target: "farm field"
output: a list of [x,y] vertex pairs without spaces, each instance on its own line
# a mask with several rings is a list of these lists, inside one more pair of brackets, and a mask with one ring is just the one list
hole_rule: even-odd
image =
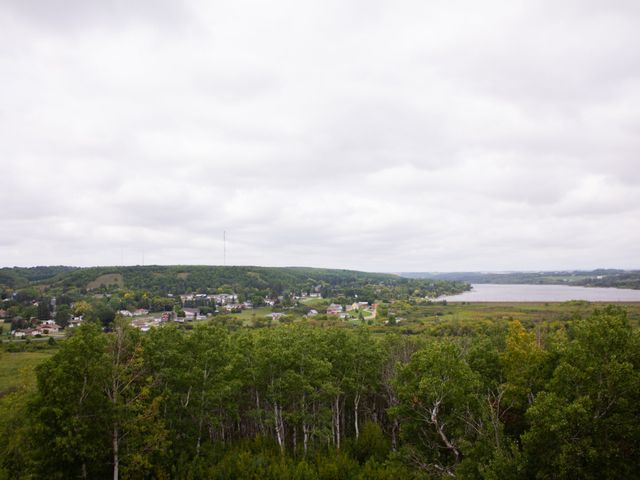
[[53,355],[56,350],[47,350],[49,351],[27,352],[0,352],[0,398],[17,389],[22,385],[29,387],[35,386],[35,379],[34,368],[39,364]]

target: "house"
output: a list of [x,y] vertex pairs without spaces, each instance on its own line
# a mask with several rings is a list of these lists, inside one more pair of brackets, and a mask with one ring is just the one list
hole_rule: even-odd
[[307,313],[307,317],[316,316],[318,313],[318,311],[314,309],[312,309]]
[[36,327],[36,330],[41,334],[45,334],[58,333],[60,329],[60,328],[57,324],[53,323],[46,323],[46,322]]
[[69,327],[73,328],[79,326],[83,321],[83,317],[81,316],[76,316],[72,318],[69,323]]
[[272,318],[272,320],[277,320],[281,318],[284,314],[279,312],[275,312],[265,315]]
[[161,324],[160,319],[154,319],[149,321],[142,319],[136,319],[131,322],[132,326],[139,329],[140,331],[145,332],[149,331],[152,328],[158,327]]
[[162,313],[161,318],[161,322],[167,322],[171,320],[173,318],[174,314],[175,313],[171,312],[166,311]]
[[133,315],[133,313],[128,310],[119,310],[117,313],[123,316],[130,317],[134,316]]
[[183,308],[183,310],[185,314],[185,319],[189,321],[195,320],[199,313],[199,310],[196,308]]
[[327,309],[327,315],[333,315],[337,316],[343,312],[343,307],[341,306],[342,305],[331,303]]
[[232,304],[228,304],[224,305],[224,307],[225,311],[230,312],[238,312],[242,310],[242,306],[241,304],[231,303]]
[[213,295],[209,295],[208,298],[217,304],[223,306],[232,303],[236,303],[239,297],[235,294],[215,294]]
[[354,302],[354,303],[347,307],[347,311],[368,309],[369,307],[369,303],[367,302]]
[[3,309],[0,309],[0,318],[6,318],[7,316],[7,311]]
[[140,309],[136,309],[133,313],[133,316],[139,316],[148,315],[149,311],[147,309],[139,308]]
[[189,294],[187,295],[180,295],[181,302],[184,304],[184,303],[189,302],[194,300],[194,296],[193,294]]

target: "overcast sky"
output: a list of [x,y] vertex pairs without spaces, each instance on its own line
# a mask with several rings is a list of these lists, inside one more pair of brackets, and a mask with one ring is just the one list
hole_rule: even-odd
[[436,271],[640,267],[640,4],[637,0],[425,1],[322,1],[0,0],[0,265],[115,265],[144,264],[223,264],[223,231],[227,231],[227,264],[300,265],[383,271]]

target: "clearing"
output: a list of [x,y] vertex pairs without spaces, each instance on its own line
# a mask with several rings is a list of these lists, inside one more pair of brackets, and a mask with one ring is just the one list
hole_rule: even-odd
[[121,288],[124,287],[124,282],[122,274],[103,274],[87,284],[87,290],[96,289],[103,287],[107,287],[111,285],[116,285]]

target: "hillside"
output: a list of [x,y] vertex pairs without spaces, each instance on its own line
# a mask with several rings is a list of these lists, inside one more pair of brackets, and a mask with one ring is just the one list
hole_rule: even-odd
[[33,283],[49,280],[58,276],[63,275],[77,269],[77,267],[61,266],[39,266],[35,267],[10,267],[0,268],[0,285],[4,285],[11,288],[21,288]]
[[353,290],[359,290],[366,286],[376,285],[392,287],[402,287],[407,290],[417,289],[426,295],[458,292],[466,289],[466,285],[445,281],[430,281],[408,279],[393,274],[364,272],[347,270],[300,267],[218,266],[197,266],[177,265],[173,266],[140,266],[79,268],[63,267],[7,268],[0,269],[0,285],[14,289],[32,286],[59,292],[77,291],[82,292],[102,292],[116,289],[145,290],[158,294],[196,292],[212,292],[218,290],[267,290],[279,294],[288,291],[306,291],[321,290],[325,293],[349,293]]

